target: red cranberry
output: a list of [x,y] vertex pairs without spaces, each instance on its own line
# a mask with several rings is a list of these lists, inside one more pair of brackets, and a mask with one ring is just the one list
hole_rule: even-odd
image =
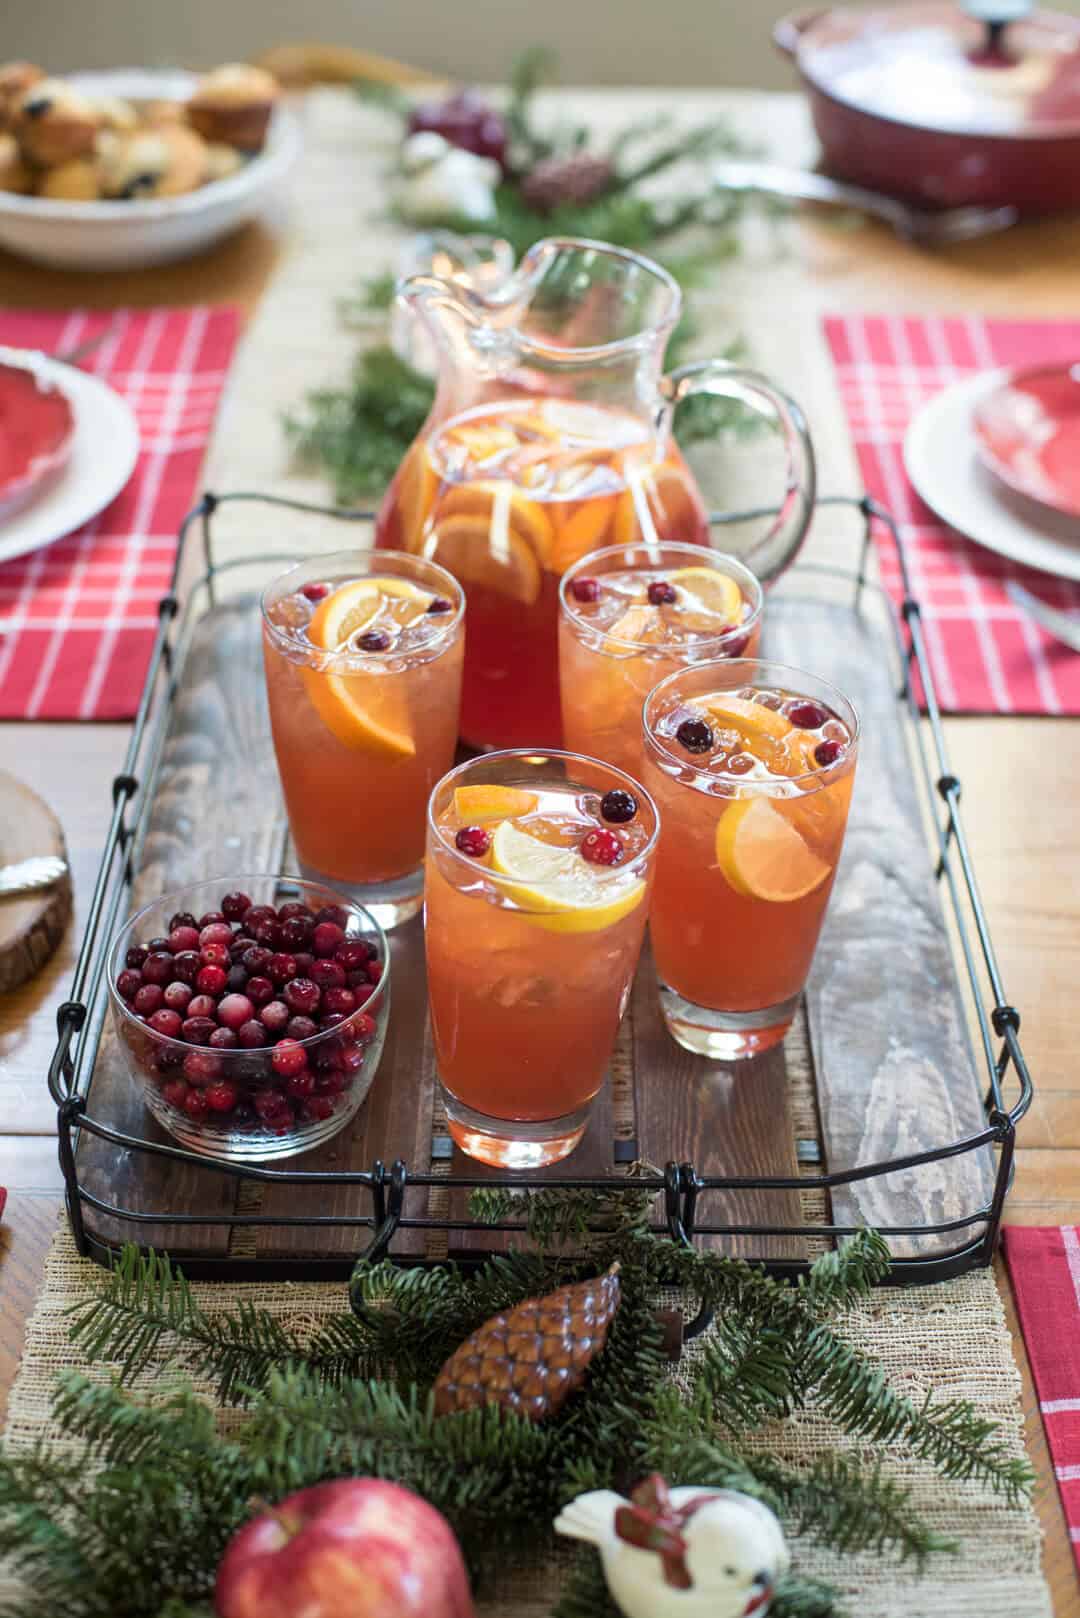
[[809,701],[795,701],[785,705],[784,713],[794,727],[805,730],[819,730],[826,722],[829,716],[827,712],[817,704]]
[[248,979],[248,974],[245,968],[237,962],[229,968],[227,979],[227,992],[232,993],[241,993],[245,990]]
[[231,1112],[236,1105],[239,1098],[237,1087],[228,1081],[219,1081],[207,1087],[204,1093],[207,1104],[210,1110],[220,1113]]
[[332,904],[321,907],[315,915],[315,924],[328,923],[339,927],[343,934],[348,924],[348,914],[341,906]]
[[311,1014],[320,1003],[321,991],[318,985],[310,979],[296,978],[284,986],[283,999],[292,1012],[303,1014]]
[[335,958],[348,972],[364,965],[376,955],[375,947],[367,941],[359,939],[349,939],[335,952]]
[[355,997],[351,990],[346,987],[337,987],[327,989],[323,996],[322,1005],[324,1012],[329,1013],[341,1014],[347,1017],[356,1009],[356,1002]]
[[290,1009],[282,1000],[271,1000],[260,1009],[259,1018],[265,1028],[272,1034],[283,1032],[290,1018]]
[[453,611],[453,603],[447,598],[440,596],[434,596],[428,605],[426,611],[430,615],[438,615],[447,613]]
[[203,993],[219,997],[224,991],[227,983],[227,973],[218,965],[207,965],[202,967],[196,978],[196,987]]
[[742,657],[747,650],[750,640],[750,632],[744,632],[736,635],[726,636],[723,641],[723,655],[734,659]]
[[274,919],[273,921],[260,921],[251,928],[252,935],[258,943],[273,952],[280,946],[281,938],[281,931],[280,924]]
[[471,826],[459,829],[455,837],[455,845],[458,850],[473,858],[481,858],[486,854],[490,845],[490,835],[486,829],[478,826]]
[[266,974],[274,984],[280,986],[297,975],[297,968],[295,958],[290,954],[279,952],[272,955],[266,970]]
[[[347,1020],[344,1013],[339,1012],[329,1012],[321,1016],[320,1023],[320,1031],[325,1032],[339,1026]],[[329,1048],[329,1042],[322,1048]]]
[[254,1100],[255,1109],[259,1116],[265,1120],[272,1119],[281,1114],[288,1106],[287,1099],[282,1092],[275,1090],[263,1090],[256,1093]]
[[221,907],[224,918],[229,921],[237,921],[243,918],[246,913],[251,907],[252,902],[248,896],[242,892],[234,891],[225,895],[221,902]]
[[148,956],[148,950],[142,946],[132,946],[127,951],[125,957],[125,967],[137,971],[141,968]]
[[570,588],[576,600],[583,603],[592,603],[598,600],[600,592],[599,581],[593,577],[585,576],[573,580]]
[[203,963],[199,955],[193,951],[185,951],[173,957],[173,975],[175,979],[192,985]]
[[377,985],[381,979],[384,970],[383,963],[377,960],[372,960],[367,965],[366,972],[369,980],[372,985]]
[[115,985],[117,992],[124,1000],[129,1001],[133,999],[142,985],[142,980],[140,972],[134,969],[125,969],[118,974]]
[[299,976],[310,976],[310,970],[314,962],[315,958],[310,952],[304,951],[296,951],[293,956],[296,961]]
[[245,992],[249,1000],[256,1006],[264,1005],[274,998],[274,988],[269,978],[261,976],[252,976],[246,981]]
[[183,1022],[181,1032],[182,1038],[191,1045],[206,1046],[216,1029],[216,1025],[210,1018],[202,1017],[190,1017]]
[[213,965],[228,970],[231,964],[231,958],[229,950],[221,944],[209,943],[200,948],[200,958],[204,965]]
[[312,962],[309,974],[311,981],[317,984],[323,990],[344,986],[346,979],[345,969],[337,960],[321,959]]
[[694,753],[704,753],[711,749],[714,739],[712,729],[703,718],[688,718],[681,723],[676,732],[676,738],[687,751]]
[[615,788],[608,791],[601,800],[600,811],[602,818],[608,822],[620,824],[632,821],[636,815],[638,807],[637,802],[633,795],[624,789]]
[[207,912],[199,918],[197,925],[200,931],[208,926],[225,922],[224,914],[220,910]]
[[305,1067],[287,1076],[286,1090],[289,1096],[296,1098],[305,1098],[315,1090],[316,1076]]
[[353,991],[358,1006],[365,1004],[375,991],[375,986],[367,979],[366,970],[363,974],[359,973],[349,974],[348,985]]
[[156,1054],[158,1066],[163,1073],[182,1067],[185,1056],[184,1051],[175,1046],[163,1045],[158,1048]]
[[649,582],[647,593],[649,603],[657,606],[661,605],[672,604],[677,601],[677,592],[674,586],[663,579]]
[[264,976],[272,956],[272,952],[256,944],[242,956],[242,963],[249,973]]
[[314,955],[321,957],[331,957],[345,940],[345,936],[342,927],[334,921],[326,920],[318,923],[314,930],[312,941]]
[[147,948],[148,954],[155,953],[169,952],[169,942],[167,937],[155,937],[147,941]]
[[200,1120],[205,1117],[209,1109],[205,1094],[201,1089],[195,1088],[188,1090],[183,1099],[182,1106],[186,1114],[194,1120]]
[[371,630],[363,633],[356,638],[355,645],[358,650],[374,653],[386,651],[391,646],[391,636],[383,630]]
[[220,1077],[222,1068],[221,1058],[218,1054],[208,1051],[192,1051],[187,1054],[184,1060],[184,1074],[190,1084],[203,1088]]
[[290,1020],[286,1028],[286,1033],[289,1038],[300,1041],[314,1037],[318,1031],[317,1025],[310,1017],[302,1015],[295,1015]]
[[168,924],[169,933],[180,927],[191,927],[197,930],[198,926],[195,916],[189,912],[178,912],[171,917]]
[[331,1117],[335,1109],[333,1099],[327,1096],[317,1094],[306,1098],[303,1109],[303,1116],[313,1121],[321,1121]]
[[330,584],[320,581],[313,581],[301,587],[300,593],[310,602],[316,603],[324,599],[330,592]]
[[617,834],[605,828],[596,828],[586,833],[580,845],[581,856],[591,863],[612,867],[624,858],[626,848]]
[[247,1049],[254,1049],[266,1046],[269,1042],[269,1037],[266,1030],[259,1021],[253,1019],[242,1026],[238,1033],[238,1040],[241,1047]]
[[164,989],[164,1004],[171,1009],[180,1012],[186,1012],[193,997],[193,991],[188,984],[176,980]]
[[233,938],[232,928],[224,921],[212,923],[203,927],[198,936],[200,948],[211,944],[229,946]]
[[338,1071],[324,1071],[319,1074],[316,1083],[317,1094],[328,1096],[340,1094],[346,1086],[345,1076]]
[[314,923],[309,915],[287,917],[280,923],[282,947],[287,950],[302,948],[310,943],[314,928]]
[[217,1027],[210,1036],[208,1043],[211,1048],[217,1050],[230,1050],[236,1048],[238,1044],[237,1034],[229,1027]]
[[307,1054],[299,1044],[286,1038],[277,1042],[271,1055],[271,1063],[275,1071],[281,1076],[288,1077],[301,1072],[307,1065]]
[[155,951],[149,955],[142,968],[143,982],[163,986],[174,978],[174,958],[169,951]]
[[157,1033],[168,1038],[179,1038],[183,1020],[177,1011],[163,1007],[151,1015],[148,1020],[149,1026]]
[[245,934],[239,933],[234,936],[229,948],[230,954],[233,960],[239,964],[243,964],[243,958],[247,950],[257,947],[254,940]]
[[236,1031],[246,1022],[252,1019],[255,1013],[255,1008],[250,998],[243,994],[229,994],[222,999],[217,1008],[218,1021],[226,1028]]
[[136,993],[132,1003],[135,1011],[141,1016],[148,1017],[157,1011],[163,1005],[164,993],[160,985],[155,983],[149,983],[141,986]]
[[828,768],[840,758],[844,751],[843,745],[836,740],[826,739],[817,744],[814,753],[815,762],[822,768]]
[[201,1018],[215,1020],[216,1008],[217,1003],[211,995],[205,994],[194,995],[188,1005],[187,1012],[189,1017]]
[[339,1060],[341,1070],[351,1075],[359,1071],[364,1061],[364,1052],[354,1044],[346,1046],[340,1053]]
[[273,906],[266,904],[252,905],[245,913],[244,922],[246,930],[264,921],[276,921],[278,913]]
[[174,954],[197,949],[200,941],[200,935],[196,927],[180,926],[172,929],[168,937],[169,948]]
[[288,901],[277,908],[276,917],[283,922],[292,918],[306,918],[314,924],[312,914],[308,905],[301,901]]
[[177,1078],[169,1081],[162,1087],[162,1095],[167,1104],[178,1109],[183,1107],[185,1098],[188,1093],[187,1083],[183,1079]]
[[371,1039],[375,1034],[377,1025],[374,1018],[369,1013],[361,1013],[355,1020],[353,1024],[353,1030],[358,1040],[366,1041]]

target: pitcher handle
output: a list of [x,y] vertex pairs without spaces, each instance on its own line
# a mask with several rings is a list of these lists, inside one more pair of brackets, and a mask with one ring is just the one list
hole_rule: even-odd
[[687,364],[668,374],[661,386],[671,410],[692,395],[702,393],[734,399],[781,430],[787,458],[785,490],[777,517],[768,531],[742,558],[764,584],[773,581],[794,560],[805,539],[813,513],[816,489],[816,465],[812,442],[801,408],[760,373],[723,361],[713,360]]

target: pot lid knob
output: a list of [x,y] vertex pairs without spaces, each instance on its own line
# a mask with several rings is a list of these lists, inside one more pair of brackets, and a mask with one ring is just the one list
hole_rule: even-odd
[[1034,0],[960,0],[961,9],[974,20],[986,23],[987,32],[983,49],[988,56],[996,53],[1001,47],[1003,34],[1007,25],[1027,15],[1033,8]]

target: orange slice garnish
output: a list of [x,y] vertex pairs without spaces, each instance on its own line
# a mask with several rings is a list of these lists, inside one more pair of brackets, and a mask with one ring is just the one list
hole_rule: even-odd
[[626,644],[652,643],[662,638],[662,623],[658,607],[647,603],[633,604],[609,626],[602,644],[603,651],[610,657],[625,657],[633,654]]
[[[382,674],[338,674],[305,667],[302,672],[312,704],[331,733],[346,746],[399,760],[415,756],[416,746],[410,731],[408,706],[401,680]],[[422,614],[433,597],[405,580],[391,577],[374,577],[356,580],[337,589],[324,599],[308,623],[308,638],[316,648],[329,652],[340,650],[390,602],[400,605],[393,615],[399,623]]]
[[400,469],[395,497],[399,518],[400,547],[415,552],[421,548],[424,523],[438,487],[438,479],[429,459],[426,442],[417,442],[407,455]]
[[429,530],[424,543],[423,555],[439,562],[467,587],[485,588],[505,597],[530,605],[539,598],[542,580],[541,568],[531,547],[508,526],[500,538],[482,518],[462,514],[442,518]]
[[537,808],[538,796],[522,789],[495,785],[475,785],[456,788],[454,792],[454,812],[458,818],[468,823],[492,819],[511,819],[529,814]]
[[[710,627],[721,628],[741,621],[743,598],[741,590],[735,580],[715,567],[703,565],[680,568],[668,575],[669,581],[683,592],[685,598],[679,602],[682,611],[679,617],[689,627],[699,627],[706,632]],[[700,624],[695,622],[700,614]]]
[[474,527],[484,529],[490,549],[497,551],[500,546],[500,533],[504,527],[526,543],[532,549],[541,566],[547,565],[552,551],[554,536],[552,526],[539,503],[505,479],[485,479],[457,484],[448,489],[437,503],[433,516],[434,524],[441,530],[446,520],[462,517],[468,518]]
[[791,722],[781,713],[751,699],[740,698],[724,690],[693,698],[691,705],[705,710],[722,728],[736,730],[752,751],[755,741],[766,738],[774,742],[783,742],[792,731]]
[[560,574],[577,560],[603,544],[615,510],[616,496],[599,496],[584,501],[559,517],[557,532],[550,562],[553,571]]
[[833,867],[812,850],[797,828],[765,796],[736,799],[725,811],[716,825],[715,846],[717,864],[730,886],[740,895],[773,903],[793,902],[811,894],[828,878]]

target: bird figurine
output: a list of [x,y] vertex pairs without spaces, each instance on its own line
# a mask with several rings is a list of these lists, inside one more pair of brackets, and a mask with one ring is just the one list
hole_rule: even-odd
[[766,1505],[740,1492],[716,1488],[670,1487],[657,1473],[635,1488],[629,1501],[611,1490],[588,1491],[563,1508],[554,1525],[558,1533],[594,1544],[600,1552],[608,1589],[627,1618],[765,1618],[777,1581],[791,1565],[780,1522]]

